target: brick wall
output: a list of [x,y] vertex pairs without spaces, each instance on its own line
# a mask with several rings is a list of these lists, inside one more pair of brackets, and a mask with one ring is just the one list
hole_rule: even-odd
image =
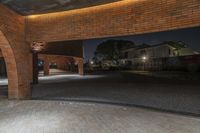
[[38,57],[39,59],[44,61],[47,60],[48,60],[49,63],[56,63],[57,64],[57,68],[63,70],[68,70],[68,63],[69,63],[74,60],[73,57],[64,56],[60,55],[53,55],[39,54]]
[[45,54],[60,55],[72,56],[79,57],[83,57],[83,41],[67,41],[62,42],[54,42],[48,43],[45,45],[43,50],[41,51],[40,52],[40,53]]
[[91,7],[89,8],[56,13],[32,16],[27,17],[27,41],[37,40],[48,41],[71,40],[97,38],[116,36],[131,35],[147,33],[151,32],[164,31],[173,29],[177,29],[189,27],[200,26],[200,0],[124,0],[121,1],[96,7]]
[[[46,71],[47,76],[49,72],[49,71],[50,70],[45,70],[46,69],[49,69],[49,63],[55,63],[57,64],[57,68],[63,70],[68,70],[70,69],[68,64],[73,62],[76,65],[78,65],[78,72],[81,76],[82,75],[84,74],[83,67],[83,58],[70,56],[58,55],[41,54],[38,54],[38,57],[39,59],[44,61],[44,70],[44,74],[45,72]],[[47,62],[48,64],[47,68],[46,66],[45,68]]]
[[24,30],[25,21],[24,17],[21,16],[1,5],[0,6],[0,48],[4,57],[6,64],[8,74],[9,86],[8,93],[9,91],[9,98],[25,98],[29,97],[30,93],[30,87],[31,71],[30,60],[31,62],[30,55],[30,51],[29,47],[30,46],[25,43],[25,28]]

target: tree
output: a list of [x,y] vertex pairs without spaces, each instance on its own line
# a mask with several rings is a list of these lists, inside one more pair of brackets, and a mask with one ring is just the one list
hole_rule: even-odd
[[108,40],[106,41],[105,41],[98,45],[95,53],[97,54],[95,55],[103,55],[103,58],[106,60],[118,60],[120,56],[121,50],[133,47],[136,45],[131,41],[125,40]]

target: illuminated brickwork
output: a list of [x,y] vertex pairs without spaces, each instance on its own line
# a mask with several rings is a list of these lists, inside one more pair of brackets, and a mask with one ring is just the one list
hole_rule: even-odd
[[6,8],[0,5],[0,26],[1,24],[0,31],[0,48],[5,59],[7,70],[8,77],[9,81],[9,85],[8,94],[10,99],[17,98],[28,98],[30,95],[30,84],[31,74],[30,53],[28,45],[27,46],[25,42],[24,21],[24,17],[20,16]]
[[27,40],[40,40],[44,41],[67,40],[97,38],[116,36],[131,35],[140,34],[159,31],[163,31],[173,29],[177,29],[196,26],[200,26],[200,0],[125,0],[119,2],[103,5],[101,6],[82,9],[71,11],[40,15],[32,16],[28,16],[27,27]]
[[44,75],[49,75],[49,63],[55,63],[57,64],[57,68],[63,70],[69,70],[69,68],[68,64],[72,62],[73,62],[78,65],[78,72],[81,76],[82,75],[84,74],[83,65],[83,59],[79,57],[74,57],[59,55],[51,55],[43,54],[39,54],[38,57],[39,59],[44,61]]

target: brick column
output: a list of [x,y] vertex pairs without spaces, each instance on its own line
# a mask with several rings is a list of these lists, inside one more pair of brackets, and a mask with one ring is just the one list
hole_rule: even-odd
[[44,75],[49,75],[49,61],[47,57],[45,57],[44,60]]
[[79,59],[78,62],[78,72],[80,75],[84,75],[84,64],[83,59]]

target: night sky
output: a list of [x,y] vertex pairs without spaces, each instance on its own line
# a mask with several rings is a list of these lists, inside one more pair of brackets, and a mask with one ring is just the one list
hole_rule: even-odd
[[137,45],[144,43],[152,45],[158,44],[164,41],[182,41],[186,43],[189,47],[195,50],[200,52],[200,27],[195,28],[185,29],[170,31],[153,33],[138,35],[129,36],[119,37],[110,38],[98,39],[88,40],[84,41],[85,59],[87,60],[93,57],[94,56],[94,52],[97,46],[97,45],[106,40],[113,39],[124,40],[128,40],[132,41]]

